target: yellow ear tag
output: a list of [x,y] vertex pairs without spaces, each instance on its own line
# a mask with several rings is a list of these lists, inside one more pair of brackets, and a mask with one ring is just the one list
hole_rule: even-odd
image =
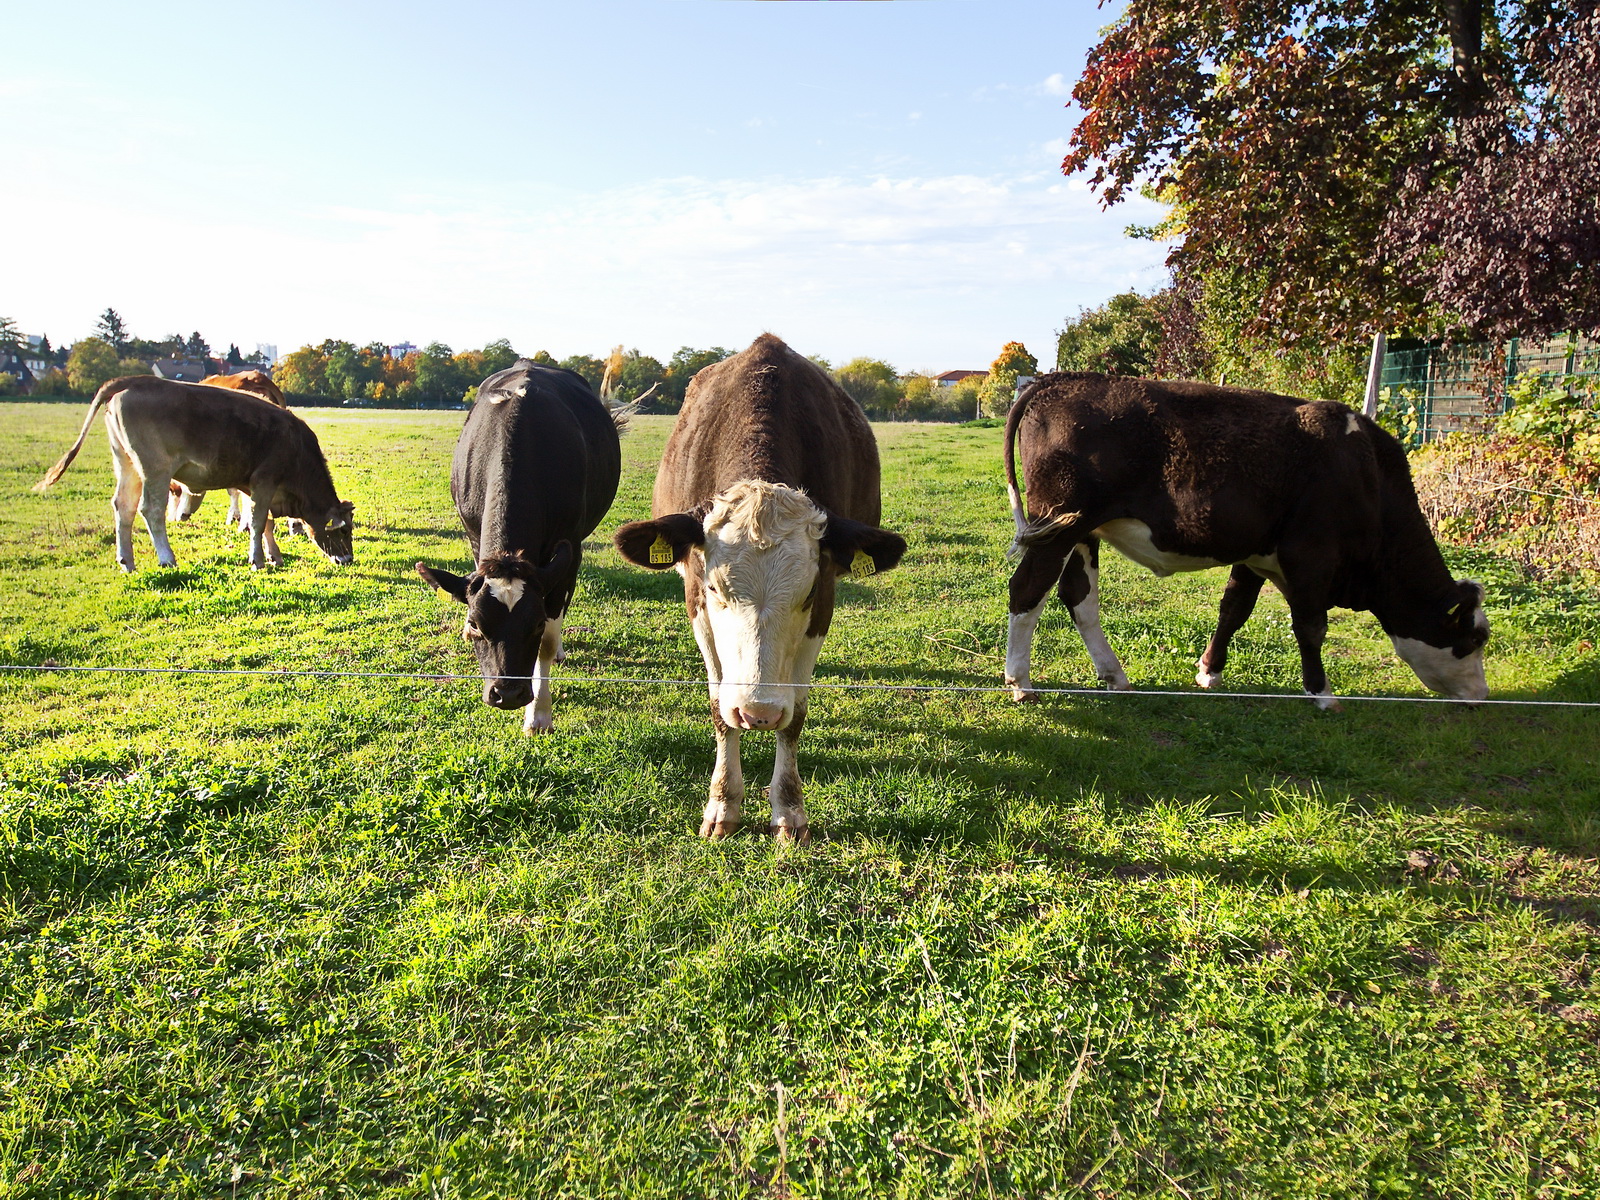
[[858,549],[852,561],[851,570],[852,577],[865,578],[877,573],[877,569],[873,558],[863,550]]
[[649,562],[655,565],[671,565],[675,559],[674,547],[659,533],[656,539],[649,548],[648,554]]

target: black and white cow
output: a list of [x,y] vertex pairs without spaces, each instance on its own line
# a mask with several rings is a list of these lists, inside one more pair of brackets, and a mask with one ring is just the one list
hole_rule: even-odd
[[582,377],[571,371],[522,360],[483,381],[454,451],[451,490],[475,559],[474,571],[463,577],[419,562],[415,567],[424,580],[467,606],[463,634],[476,653],[485,679],[483,702],[500,709],[526,708],[524,732],[537,735],[553,728],[549,668],[562,658],[561,627],[575,590],[584,537],[594,530],[613,502],[620,478],[619,429],[627,424],[627,410],[609,410]]
[[[1489,633],[1479,584],[1451,578],[1416,499],[1404,450],[1388,432],[1342,405],[1202,384],[1063,373],[1043,376],[1020,396],[1007,419],[1005,462],[1021,560],[1011,579],[1005,679],[1017,701],[1031,699],[1030,652],[1038,617],[1053,585],[1067,604],[1102,681],[1115,690],[1130,684],[1099,623],[1098,546],[1102,539],[1158,575],[1232,565],[1215,632],[1197,665],[1199,686],[1214,687],[1224,667],[1229,640],[1251,615],[1264,579],[1275,583],[1289,604],[1306,689],[1322,708],[1336,708],[1320,656],[1330,606],[1371,611],[1423,684],[1450,697],[1472,701],[1487,697],[1483,651]],[[1022,454],[1026,507],[1018,484],[1015,455]]]
[[686,606],[708,674],[717,756],[700,835],[721,838],[739,829],[745,793],[739,746],[745,732],[774,730],[777,746],[770,788],[770,830],[783,840],[809,837],[796,756],[813,671],[833,615],[836,579],[844,575],[869,576],[896,566],[906,547],[900,535],[877,527],[880,516],[880,467],[874,435],[861,409],[827,373],[770,334],[762,334],[749,348],[696,374],[662,458],[654,489],[653,519],[624,524],[613,538],[624,558],[651,570],[677,569],[684,581]]

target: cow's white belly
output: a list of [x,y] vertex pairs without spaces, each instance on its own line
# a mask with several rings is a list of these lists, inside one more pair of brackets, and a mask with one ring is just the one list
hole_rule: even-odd
[[[1201,570],[1228,564],[1214,558],[1187,555],[1161,550],[1154,545],[1150,528],[1144,522],[1130,518],[1119,518],[1107,522],[1093,531],[1126,557],[1162,577],[1181,572]],[[1275,581],[1281,578],[1281,570],[1276,554],[1250,556],[1242,561],[1260,574]]]

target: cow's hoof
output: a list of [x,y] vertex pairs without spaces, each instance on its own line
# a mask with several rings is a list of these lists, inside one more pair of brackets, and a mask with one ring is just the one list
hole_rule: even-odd
[[135,572],[136,568],[134,563],[130,561],[118,560],[119,567],[125,574],[131,574]]
[[1012,690],[1012,698],[1015,703],[1038,703],[1041,698],[1039,693],[1028,687],[1019,685],[1011,681],[1007,681]]
[[177,565],[176,560],[170,561],[162,561],[157,564],[159,569],[176,569]]
[[699,830],[699,837],[715,840],[720,840],[734,835],[740,829],[740,822],[736,820],[717,820],[707,817],[702,823]]
[[1104,679],[1100,680],[1107,690],[1111,691],[1126,692],[1134,690],[1130,682],[1124,677],[1118,678]]
[[536,736],[549,734],[553,732],[553,714],[536,714],[524,723],[523,731],[526,736]]
[[779,844],[808,844],[811,839],[809,825],[797,827],[782,825],[771,825],[768,831]]
[[1326,712],[1343,712],[1343,706],[1335,697],[1328,693],[1312,694],[1311,696],[1319,710]]
[[1216,673],[1209,672],[1202,665],[1195,677],[1196,684],[1203,689],[1212,689],[1219,683],[1222,677],[1220,672]]

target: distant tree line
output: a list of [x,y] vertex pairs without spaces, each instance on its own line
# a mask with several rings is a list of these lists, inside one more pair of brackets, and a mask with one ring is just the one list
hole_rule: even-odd
[[[301,347],[271,364],[272,377],[297,402],[379,407],[451,407],[472,403],[482,380],[525,357],[503,337],[477,349],[456,351],[440,341],[397,356],[383,343],[358,344],[337,338]],[[884,360],[858,356],[835,369],[826,359],[813,357],[874,420],[958,421],[1003,415],[1014,396],[1018,376],[1036,374],[1039,364],[1020,342],[1005,345],[988,370],[948,387],[924,372],[901,373]],[[268,365],[232,346],[218,358],[200,332],[154,340],[135,337],[115,309],[106,309],[93,334],[64,349],[28,348],[34,357],[47,353],[54,367],[30,389],[35,396],[86,397],[112,377],[151,373],[153,363],[165,358],[200,362],[207,373],[229,372]],[[578,354],[559,359],[544,349],[526,356],[534,362],[575,371],[600,394],[616,403],[635,403],[646,413],[677,413],[695,373],[735,353],[724,347],[680,347],[666,362],[618,344],[604,358]],[[20,338],[13,321],[0,317],[0,350]],[[0,395],[13,394],[16,382],[0,374]]]

